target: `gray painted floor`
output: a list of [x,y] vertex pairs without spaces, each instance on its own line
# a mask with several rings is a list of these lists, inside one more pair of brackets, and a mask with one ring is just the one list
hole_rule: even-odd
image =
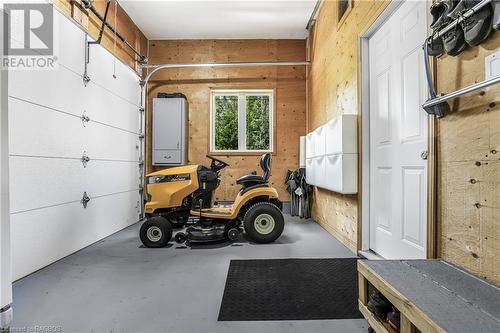
[[161,249],[142,248],[138,237],[139,223],[130,227],[19,281],[14,284],[14,321],[12,327],[19,327],[47,325],[59,327],[65,332],[239,332],[336,332],[341,333],[366,332],[367,323],[363,320],[276,321],[260,322],[218,322],[217,318],[230,259],[352,257],[353,253],[314,222],[301,220],[288,216],[284,233],[276,243],[263,245],[251,244],[243,240],[233,245],[227,243],[195,248],[182,248],[177,245]]

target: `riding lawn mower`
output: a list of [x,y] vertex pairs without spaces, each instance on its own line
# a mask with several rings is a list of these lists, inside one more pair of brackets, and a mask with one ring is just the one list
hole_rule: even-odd
[[140,236],[142,243],[147,247],[165,247],[172,237],[174,227],[182,228],[187,227],[185,231],[176,233],[175,238],[176,243],[195,243],[225,240],[236,241],[244,230],[250,240],[256,243],[269,243],[274,241],[282,234],[284,227],[284,220],[282,212],[282,202],[279,200],[277,190],[269,185],[269,179],[272,163],[272,156],[269,152],[260,158],[260,165],[263,171],[263,176],[253,173],[239,178],[236,183],[242,187],[232,204],[228,205],[213,203],[213,195],[220,183],[220,171],[230,165],[225,162],[214,157],[206,155],[211,161],[210,168],[202,165],[189,165],[165,169],[147,175],[146,202],[145,206],[146,220],[141,227]]

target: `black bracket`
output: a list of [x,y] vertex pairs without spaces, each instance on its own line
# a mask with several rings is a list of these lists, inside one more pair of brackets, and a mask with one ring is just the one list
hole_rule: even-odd
[[86,125],[90,120],[90,118],[86,115],[86,111],[85,111],[82,113],[81,120],[82,121],[84,128]]
[[90,160],[91,159],[87,156],[85,150],[82,155],[81,160],[82,163],[84,168],[86,168],[87,165]]
[[88,197],[87,192],[84,192],[82,197],[81,202],[84,208],[86,209],[89,201],[91,200],[89,196]]
[[85,73],[83,76],[83,81],[85,88],[87,85],[91,80],[89,76],[88,76],[86,72]]

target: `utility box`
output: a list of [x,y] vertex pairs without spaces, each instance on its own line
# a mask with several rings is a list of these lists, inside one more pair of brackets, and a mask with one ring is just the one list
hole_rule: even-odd
[[181,94],[166,94],[160,93],[157,98],[153,98],[152,140],[152,160],[154,166],[162,166],[183,165],[187,163],[187,155],[188,149],[187,145],[188,127],[188,105],[186,97]]

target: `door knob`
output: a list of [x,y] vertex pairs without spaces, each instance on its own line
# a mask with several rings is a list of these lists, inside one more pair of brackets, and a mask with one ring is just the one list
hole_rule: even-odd
[[426,150],[422,152],[420,156],[421,156],[422,160],[427,160],[428,158],[428,151]]

